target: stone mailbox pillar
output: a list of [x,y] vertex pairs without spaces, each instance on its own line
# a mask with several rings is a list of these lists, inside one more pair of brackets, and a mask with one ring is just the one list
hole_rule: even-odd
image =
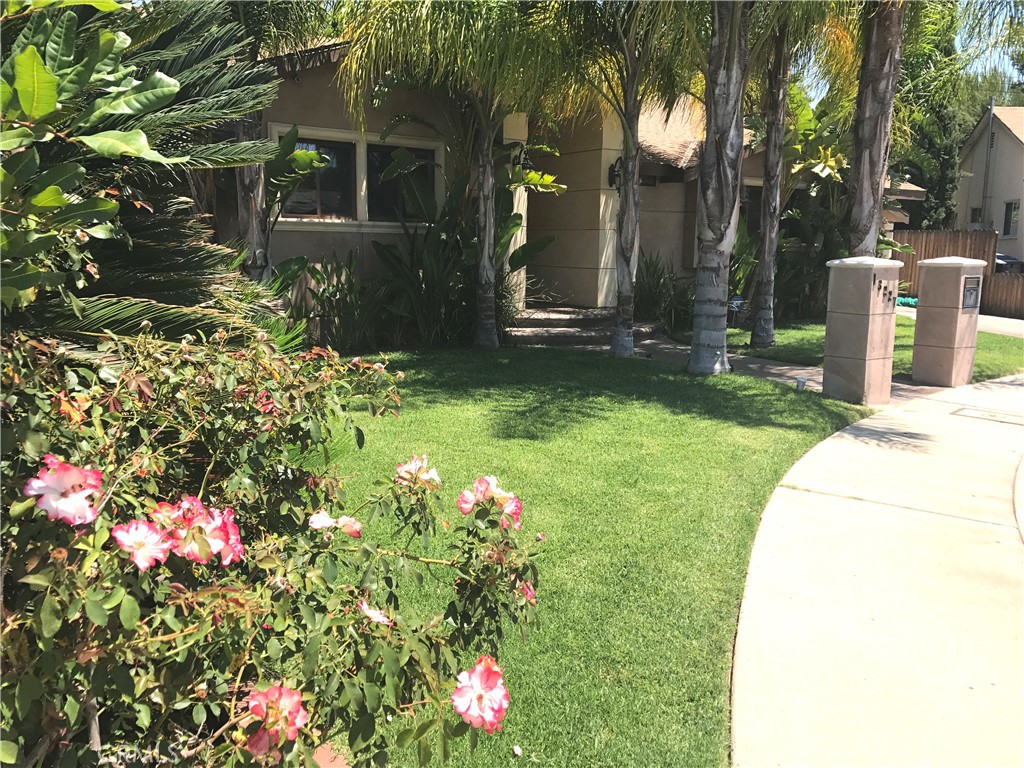
[[912,374],[915,382],[932,385],[954,387],[969,383],[972,377],[983,274],[986,264],[983,260],[954,257],[926,259],[919,263],[919,297],[914,341]]
[[871,405],[887,405],[890,396],[895,328],[895,314],[900,261],[867,257],[830,260],[825,347],[823,389],[825,395],[850,402]]

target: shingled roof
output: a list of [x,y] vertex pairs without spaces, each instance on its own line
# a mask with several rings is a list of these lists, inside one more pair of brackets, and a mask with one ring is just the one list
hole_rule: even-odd
[[[639,123],[639,140],[644,160],[686,170],[697,166],[705,131],[705,115],[703,105],[693,97],[685,96],[680,98],[670,110],[657,106],[647,106],[641,113]],[[744,129],[744,145],[749,145],[753,132]]]

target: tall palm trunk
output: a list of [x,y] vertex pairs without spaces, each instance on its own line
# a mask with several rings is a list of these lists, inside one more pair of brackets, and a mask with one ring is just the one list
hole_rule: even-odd
[[882,204],[889,156],[893,99],[899,75],[905,2],[901,0],[872,0],[867,5],[863,56],[860,72],[853,140],[853,157],[849,182],[851,205],[849,257],[875,256],[881,220]]
[[477,214],[479,254],[477,292],[477,324],[474,342],[475,347],[489,349],[499,349],[496,321],[495,273],[494,253],[495,249],[495,219],[493,138],[494,130],[483,121],[478,136],[478,210]]
[[[247,245],[248,251],[244,266],[245,273],[253,280],[270,280],[272,270],[269,255],[269,213],[266,209],[264,170],[264,164],[259,164],[243,166],[236,169],[239,233]],[[237,138],[239,142],[252,141],[259,138],[260,121],[254,116],[238,121]]]
[[624,131],[621,177],[619,187],[619,207],[617,221],[616,273],[617,279],[617,298],[616,321],[612,339],[611,352],[615,357],[632,357],[634,350],[633,325],[634,301],[634,286],[639,257],[640,196],[639,127],[640,104],[637,73],[633,72],[627,79],[625,90]]
[[786,25],[782,24],[774,34],[774,45],[766,79],[766,129],[764,172],[761,206],[761,231],[762,239],[759,249],[753,292],[754,320],[751,338],[751,347],[769,347],[775,345],[774,320],[774,285],[782,203],[781,195],[786,106],[790,61]]
[[740,3],[713,3],[713,29],[705,91],[706,133],[700,165],[700,195],[697,214],[698,256],[693,342],[688,370],[692,373],[715,374],[729,371],[726,346],[729,264],[737,233],[743,140],[742,121],[742,100],[746,84],[749,20],[753,2],[746,0]]

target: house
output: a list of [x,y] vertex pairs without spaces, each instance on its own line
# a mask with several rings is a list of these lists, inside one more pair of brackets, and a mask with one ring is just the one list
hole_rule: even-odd
[[[328,166],[309,178],[283,208],[271,241],[271,258],[276,262],[301,254],[315,262],[327,257],[352,255],[359,268],[372,274],[374,263],[372,241],[398,241],[403,235],[399,184],[380,178],[396,148],[405,147],[418,157],[436,162],[438,170],[422,167],[418,170],[433,187],[440,203],[457,158],[448,157],[443,141],[432,131],[417,122],[405,123],[381,142],[380,135],[396,116],[411,113],[433,124],[444,122],[447,106],[440,96],[407,90],[393,93],[375,109],[367,110],[365,130],[359,130],[348,114],[334,79],[343,49],[341,45],[329,45],[275,59],[283,80],[277,100],[262,113],[264,134],[274,140],[297,124],[301,148],[318,150],[330,159]],[[548,137],[560,153],[530,158],[541,171],[554,174],[568,189],[561,196],[516,194],[516,210],[523,214],[525,224],[514,243],[553,236],[556,240],[527,268],[533,283],[563,303],[584,307],[610,307],[616,304],[617,185],[623,136],[616,116],[596,114]],[[682,274],[695,274],[699,154],[704,132],[704,115],[699,103],[684,98],[669,112],[659,108],[645,109],[640,120],[641,169],[641,249]],[[744,187],[742,207],[749,211],[748,225],[757,228],[764,153],[758,148],[747,149],[742,170]],[[514,115],[505,120],[502,142],[524,141],[540,127],[529,126],[525,115]],[[896,196],[924,194],[904,187]]]
[[1024,107],[1006,107],[994,106],[987,110],[971,132],[960,151],[959,168],[963,176],[956,194],[957,227],[963,229],[994,229],[998,232],[997,251],[1014,259],[1024,261],[1024,234],[1020,230],[1020,214],[1022,193],[1024,189]]

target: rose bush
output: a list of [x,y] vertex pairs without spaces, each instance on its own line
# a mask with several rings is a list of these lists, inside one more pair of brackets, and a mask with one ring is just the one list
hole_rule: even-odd
[[[177,344],[144,335],[135,340],[108,338],[91,351],[13,334],[2,340],[2,546],[0,632],[5,664],[0,687],[0,763],[27,766],[173,764],[232,766],[284,763],[310,765],[314,747],[345,735],[354,765],[385,765],[393,749],[414,746],[421,763],[449,755],[450,741],[478,727],[494,733],[510,703],[499,668],[485,657],[468,673],[460,660],[479,650],[494,655],[507,620],[524,627],[535,622],[536,538],[524,535],[522,504],[489,476],[476,481],[472,507],[447,514],[440,508],[441,477],[425,457],[412,457],[368,499],[346,499],[342,478],[345,449],[363,438],[352,418],[357,409],[374,416],[399,412],[396,378],[385,365],[343,360],[326,349],[285,357],[266,342],[241,350],[228,347],[225,333],[202,345],[188,338]],[[450,573],[452,595],[444,614],[419,618],[403,609],[410,590],[422,584],[426,570]],[[456,518],[442,550],[433,536],[446,517]],[[369,529],[406,545],[385,547],[370,539]]]

